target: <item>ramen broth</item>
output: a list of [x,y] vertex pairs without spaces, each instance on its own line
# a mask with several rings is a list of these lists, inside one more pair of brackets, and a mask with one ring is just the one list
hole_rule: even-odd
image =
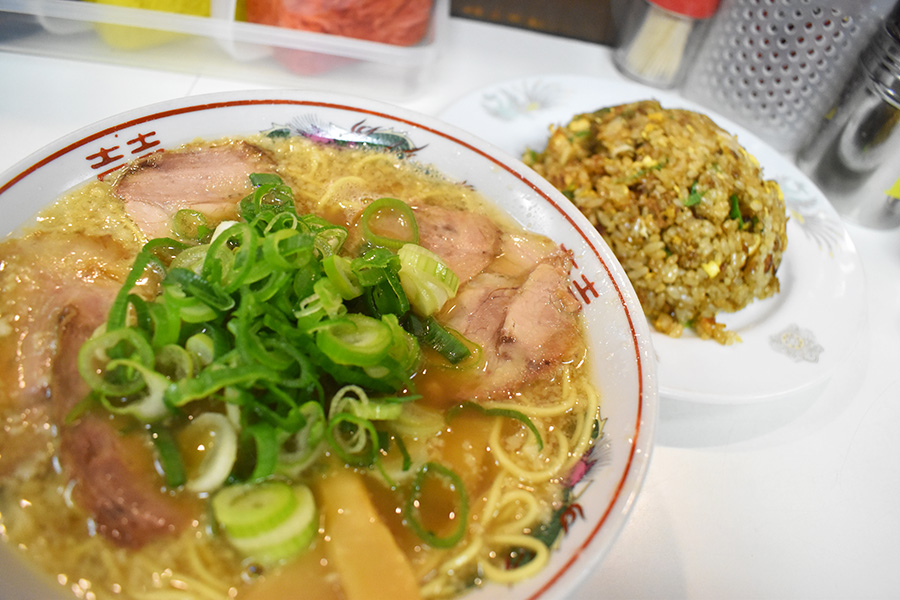
[[[327,445],[314,463],[296,473],[269,476],[310,487],[318,510],[317,531],[307,549],[289,559],[263,564],[248,558],[224,537],[208,506],[216,491],[195,492],[168,484],[148,425],[84,400],[85,386],[59,365],[76,353],[64,335],[90,324],[90,305],[106,313],[148,236],[122,198],[122,173],[77,189],[47,209],[17,238],[0,243],[0,366],[5,388],[0,391],[0,535],[24,557],[77,598],[201,599],[450,597],[487,582],[511,583],[532,576],[543,567],[555,535],[543,541],[564,501],[569,476],[602,432],[598,396],[587,372],[583,335],[573,298],[560,298],[560,319],[572,312],[577,333],[561,354],[520,366],[531,375],[508,373],[519,352],[504,340],[489,342],[455,368],[433,350],[424,349],[411,377],[398,394],[417,392],[423,397],[404,404],[400,418],[376,422],[384,439],[376,466],[349,466]],[[473,321],[469,309],[504,295],[508,303],[531,288],[535,265],[552,265],[546,276],[562,273],[565,288],[568,263],[553,242],[522,230],[472,190],[390,153],[343,148],[304,139],[259,137],[192,144],[193,150],[247,143],[292,190],[297,214],[316,214],[351,231],[342,253],[354,253],[364,246],[358,215],[376,198],[397,198],[416,209],[423,228],[441,210],[485,216],[499,234],[486,258],[474,255],[477,271],[460,281],[458,292],[436,314],[438,322],[451,323],[473,349],[484,325]],[[130,474],[146,480],[135,488],[136,504],[151,492],[172,516],[162,525],[152,523],[137,534],[92,512],[91,506],[104,506],[104,497],[88,502],[76,467],[66,463],[66,452],[98,462],[104,450],[96,439],[65,442],[66,433],[93,423],[100,429],[110,426],[122,437],[115,447]],[[446,477],[423,477],[411,510],[415,474],[424,464],[439,464],[459,477],[449,486]],[[161,284],[151,271],[137,282],[136,293],[151,300]],[[184,456],[189,469],[201,461],[203,440],[193,440]],[[382,555],[406,574],[386,583]],[[429,541],[448,539],[466,516],[460,536],[451,545]],[[426,540],[410,524],[410,509],[429,536]],[[210,407],[200,400],[183,409],[194,415]],[[354,518],[375,528],[353,536]],[[463,484],[468,510],[461,511],[458,482]],[[412,590],[392,583],[411,576]],[[489,390],[487,371],[500,373]]]

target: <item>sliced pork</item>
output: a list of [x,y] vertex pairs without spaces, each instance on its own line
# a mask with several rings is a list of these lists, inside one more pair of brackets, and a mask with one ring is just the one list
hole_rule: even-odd
[[33,429],[36,434],[28,438],[33,447],[8,448],[0,440],[0,473],[25,475],[45,456],[40,447],[52,448],[51,424],[60,432],[61,460],[68,476],[76,482],[75,501],[94,517],[100,531],[122,546],[138,546],[157,536],[181,529],[186,522],[185,514],[174,501],[160,493],[149,447],[121,436],[109,423],[92,416],[71,427],[65,419],[89,391],[77,369],[77,353],[86,339],[107,319],[110,307],[134,258],[120,245],[104,237],[89,237],[64,233],[41,233],[0,244],[0,379],[6,384],[0,387],[0,408],[28,416],[21,424]]
[[115,192],[124,202],[127,213],[148,238],[171,236],[172,217],[180,209],[192,209],[202,213],[214,222],[236,217],[239,201],[251,191],[249,175],[256,172],[272,172],[275,164],[264,151],[246,141],[226,145],[197,148],[154,154],[129,166],[115,182]]
[[553,260],[559,262],[558,249],[555,243],[548,238],[539,237],[531,234],[521,233],[523,234],[506,234],[502,236],[500,244],[500,253],[496,260],[491,264],[490,271],[505,274],[512,277],[520,277],[530,272],[541,263],[548,260],[548,257],[554,257]]
[[[583,350],[577,317],[580,306],[568,288],[568,268],[564,256],[558,252],[548,253],[544,238],[526,236],[515,239],[515,245],[526,251],[515,256],[502,256],[462,287],[456,297],[443,311],[440,319],[482,348],[484,359],[483,369],[471,374],[467,385],[455,387],[442,393],[448,400],[483,399],[507,396],[562,362],[575,359]],[[511,240],[503,243],[510,249]]]
[[487,216],[472,212],[435,206],[423,205],[415,208],[415,216],[419,231],[419,243],[442,258],[454,272],[461,282],[466,282],[490,265],[501,251],[501,232]]
[[525,362],[527,372],[526,380],[540,372],[546,367],[574,357],[576,348],[575,341],[579,339],[577,322],[574,316],[581,307],[568,288],[567,271],[556,265],[545,262],[535,267],[514,297],[505,316],[499,346],[500,356],[514,362]]
[[37,235],[4,243],[0,248],[0,362],[0,407],[7,405],[24,407],[59,399],[53,412],[63,414],[88,391],[77,372],[76,362],[77,350],[94,329],[105,321],[108,311],[121,283],[119,278],[132,260],[118,245],[103,238],[90,238],[62,233]]
[[79,505],[92,516],[100,533],[119,546],[131,548],[139,547],[159,537],[177,534],[190,524],[192,514],[188,507],[163,491],[161,478],[154,469],[151,449],[146,446],[146,436],[124,434],[115,429],[111,421],[88,415],[75,425],[64,430],[61,435],[60,457],[63,467],[74,484],[73,497]]

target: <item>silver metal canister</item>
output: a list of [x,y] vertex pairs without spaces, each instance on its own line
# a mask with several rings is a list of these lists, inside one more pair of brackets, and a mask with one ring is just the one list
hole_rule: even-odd
[[798,155],[798,164],[823,191],[840,215],[851,221],[871,228],[891,228],[900,226],[900,199],[892,195],[893,184],[900,178],[900,4],[898,4],[861,55],[859,65],[844,87],[836,102]]
[[855,64],[856,59],[894,0],[724,0],[697,55],[696,64],[690,69],[681,89],[684,95],[745,126],[778,150],[794,154],[814,129]]

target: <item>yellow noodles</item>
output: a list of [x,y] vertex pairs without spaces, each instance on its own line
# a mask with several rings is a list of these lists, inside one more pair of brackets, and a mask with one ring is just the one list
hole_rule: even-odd
[[507,584],[513,583],[531,577],[544,568],[549,558],[549,549],[539,540],[529,535],[521,534],[503,534],[490,536],[487,541],[494,543],[497,547],[506,548],[523,548],[531,551],[535,554],[532,559],[520,566],[512,567],[506,564],[499,567],[488,561],[484,561],[480,566],[486,577],[493,582]]
[[[503,448],[508,439],[503,437],[504,419],[498,417],[491,427],[490,440],[492,455],[501,469],[486,492],[477,519],[470,528],[470,537],[464,550],[449,557],[434,570],[433,577],[422,589],[424,596],[431,598],[444,597],[453,586],[454,573],[474,567],[480,580],[504,584],[514,583],[533,576],[547,565],[550,549],[538,538],[528,534],[549,518],[547,506],[537,497],[532,486],[523,486],[523,482],[536,483],[562,478],[568,475],[590,446],[595,434],[594,423],[599,421],[599,396],[588,382],[574,378],[572,368],[566,368],[559,376],[562,382],[561,397],[550,403],[528,393],[518,395],[515,402],[488,402],[484,407],[516,410],[529,417],[537,425],[545,444],[543,469],[526,469]],[[526,443],[529,450],[536,451],[536,441],[529,439]],[[529,553],[528,559],[516,564],[522,552]],[[523,429],[514,435],[533,435]],[[509,558],[513,549],[517,555]]]
[[[543,462],[548,465],[539,469],[522,467],[507,451],[501,438],[502,422],[498,420],[495,424],[490,437],[492,452],[496,460],[507,470],[522,480],[532,483],[546,482],[562,474],[562,468],[566,463],[569,456],[569,442],[565,435],[557,430],[549,432],[554,443],[548,443],[552,440],[544,440],[545,448],[540,455],[544,460],[539,459],[530,461],[533,465]],[[547,447],[556,450],[548,456]]]

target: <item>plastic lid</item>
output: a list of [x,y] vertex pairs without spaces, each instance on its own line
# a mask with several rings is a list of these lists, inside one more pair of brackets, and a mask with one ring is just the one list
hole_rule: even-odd
[[719,0],[647,0],[658,7],[673,13],[696,19],[705,19],[713,16],[718,8]]

